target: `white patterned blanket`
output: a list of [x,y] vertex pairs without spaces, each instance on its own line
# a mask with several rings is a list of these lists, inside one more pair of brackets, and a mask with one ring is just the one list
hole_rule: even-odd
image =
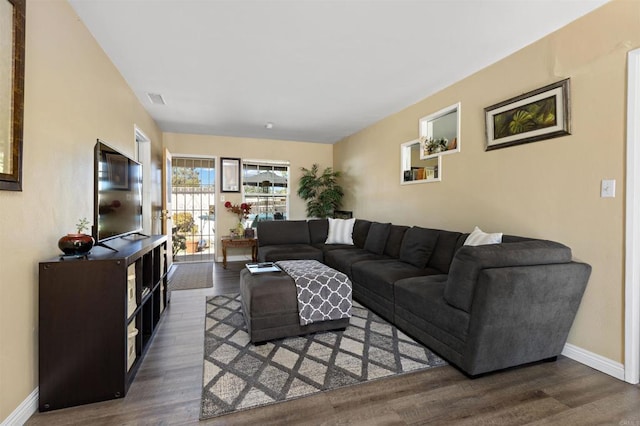
[[292,260],[275,262],[279,267],[293,278],[296,284],[300,325],[305,325],[315,322],[333,320],[351,317],[352,297],[352,284],[346,275],[327,266],[315,260]]

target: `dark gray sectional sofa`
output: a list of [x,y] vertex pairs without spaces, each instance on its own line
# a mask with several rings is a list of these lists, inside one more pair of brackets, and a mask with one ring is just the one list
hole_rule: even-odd
[[352,281],[354,298],[436,352],[470,376],[557,357],[562,351],[590,275],[591,266],[573,260],[570,248],[556,242],[513,236],[503,236],[502,243],[479,246],[464,246],[468,234],[442,230],[396,225],[356,219],[353,230],[353,245],[325,244],[329,225],[327,220],[258,222],[257,232],[259,240],[258,261],[272,261],[298,259],[316,259],[348,275]]

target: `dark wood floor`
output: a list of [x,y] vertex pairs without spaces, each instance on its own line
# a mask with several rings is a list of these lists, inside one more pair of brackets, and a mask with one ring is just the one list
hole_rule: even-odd
[[157,333],[126,398],[34,415],[27,425],[190,425],[199,424],[233,425],[240,424],[265,425],[407,425],[418,424],[545,425],[607,425],[640,426],[640,387],[627,384],[564,357],[553,363],[545,363],[490,375],[474,380],[468,379],[454,368],[449,366],[336,390],[288,402],[242,412],[200,422],[198,418],[201,392],[205,296],[238,291],[238,272],[243,265],[237,262],[224,271],[218,263],[214,269],[214,289],[175,291]]

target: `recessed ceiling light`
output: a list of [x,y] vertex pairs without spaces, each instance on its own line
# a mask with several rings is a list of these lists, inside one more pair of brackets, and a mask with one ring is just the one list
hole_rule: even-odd
[[147,93],[147,95],[151,103],[157,105],[165,105],[166,103],[161,94],[153,93]]
[[268,122],[265,124],[265,128],[268,129],[272,129],[274,125],[272,122]]

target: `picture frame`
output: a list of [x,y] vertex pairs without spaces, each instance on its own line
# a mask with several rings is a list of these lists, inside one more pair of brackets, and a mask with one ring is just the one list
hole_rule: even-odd
[[24,114],[24,73],[26,0],[0,0],[0,98],[3,102],[0,106],[0,134],[8,135],[8,138],[0,138],[0,190],[22,191],[23,120]]
[[568,78],[485,108],[486,140],[486,151],[559,137],[571,134],[570,129],[570,80]]
[[122,155],[106,153],[108,188],[114,190],[130,190],[129,177],[129,160]]
[[233,193],[237,193],[241,192],[240,187],[241,182],[240,178],[241,162],[241,158],[227,158],[221,157],[220,177],[221,187],[221,192]]

